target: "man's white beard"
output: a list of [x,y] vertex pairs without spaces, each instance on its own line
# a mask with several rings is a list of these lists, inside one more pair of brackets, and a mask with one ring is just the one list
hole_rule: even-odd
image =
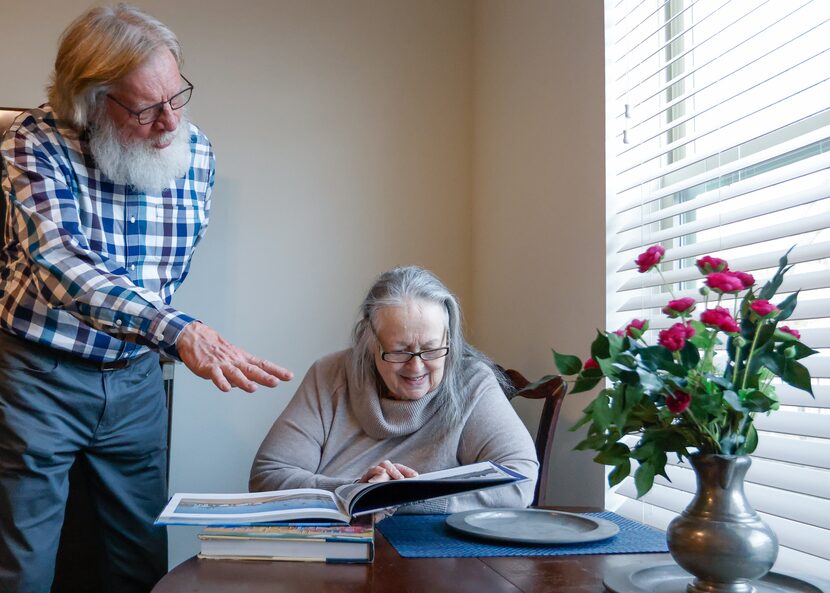
[[[131,185],[140,191],[148,193],[157,193],[164,189],[173,185],[173,180],[184,176],[189,168],[191,160],[189,122],[184,113],[176,131],[152,139],[123,141],[119,136],[118,130],[106,113],[102,113],[90,130],[90,150],[99,168],[111,180],[119,184]],[[165,149],[154,148],[153,144],[171,142]]]

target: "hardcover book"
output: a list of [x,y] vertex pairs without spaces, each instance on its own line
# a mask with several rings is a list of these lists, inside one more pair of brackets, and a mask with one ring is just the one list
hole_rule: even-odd
[[259,525],[230,527],[207,527],[199,535],[201,549],[199,557],[209,559],[268,560],[321,561],[335,563],[371,563],[374,557],[374,529],[372,515],[365,515],[354,519],[350,524],[318,525],[314,524]]
[[262,523],[284,523],[304,520],[349,523],[353,517],[403,505],[505,485],[527,480],[525,476],[493,462],[488,461],[422,474],[417,477],[376,483],[357,483],[340,486],[333,492],[320,489],[293,489],[254,493],[228,494],[208,494],[178,493],[174,495],[156,520],[156,524],[180,524],[241,526]]

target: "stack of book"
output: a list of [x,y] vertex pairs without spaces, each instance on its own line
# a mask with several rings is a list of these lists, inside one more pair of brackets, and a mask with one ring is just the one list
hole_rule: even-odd
[[374,556],[374,530],[372,514],[354,518],[350,524],[299,524],[238,526],[234,527],[208,527],[199,534],[201,549],[198,557],[210,559],[269,560],[322,561],[332,563],[371,563]]
[[319,489],[298,489],[238,494],[202,494],[180,493],[173,496],[155,523],[162,525],[203,525],[207,527],[199,536],[201,543],[201,558],[325,560],[331,562],[371,562],[374,554],[374,527],[371,519],[374,513],[403,505],[525,481],[526,477],[490,461],[422,474],[414,478],[375,483],[358,483],[341,486],[333,492]]

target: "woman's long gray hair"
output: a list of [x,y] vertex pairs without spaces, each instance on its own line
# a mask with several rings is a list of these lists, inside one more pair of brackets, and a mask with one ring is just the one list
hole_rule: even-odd
[[378,312],[385,307],[398,306],[413,300],[422,300],[442,305],[447,312],[449,353],[446,359],[443,379],[436,395],[447,423],[452,424],[460,420],[462,411],[462,390],[464,382],[464,369],[478,361],[483,363],[492,369],[504,390],[510,384],[490,359],[466,342],[463,334],[461,312],[457,299],[437,277],[427,270],[416,266],[394,268],[380,275],[361,305],[359,318],[353,330],[353,373],[358,385],[373,385],[380,389],[384,385],[375,365],[374,354],[379,345],[373,328]]

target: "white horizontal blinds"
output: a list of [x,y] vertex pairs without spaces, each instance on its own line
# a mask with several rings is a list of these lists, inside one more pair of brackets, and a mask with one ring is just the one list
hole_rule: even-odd
[[[776,568],[830,575],[830,100],[830,2],[824,0],[622,0],[607,3],[610,38],[607,97],[610,102],[608,175],[613,197],[609,206],[608,257],[617,264],[608,279],[609,329],[621,327],[634,318],[649,319],[651,328],[645,338],[655,344],[658,331],[674,323],[659,311],[671,296],[657,273],[639,274],[632,260],[649,246],[660,242],[668,250],[661,270],[675,297],[699,297],[702,279],[693,262],[710,253],[728,260],[732,269],[751,272],[761,284],[773,274],[783,253],[794,245],[788,260],[796,266],[788,273],[776,299],[800,289],[798,309],[786,324],[802,332],[802,341],[820,352],[803,361],[812,374],[815,398],[786,385],[777,385],[782,410],[756,420],[761,439],[748,476],[747,490],[754,505],[776,531],[783,546]],[[660,478],[652,491],[638,501],[630,478],[608,495],[608,504],[623,514],[663,527],[686,505],[694,489],[694,475],[687,467],[672,465],[668,471],[671,482]]]

